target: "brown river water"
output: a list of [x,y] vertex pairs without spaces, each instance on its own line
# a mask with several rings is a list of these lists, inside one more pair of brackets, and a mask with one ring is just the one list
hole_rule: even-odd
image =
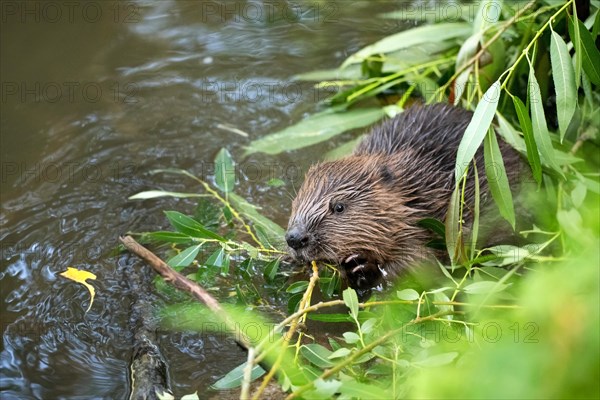
[[[398,22],[379,19],[377,13],[398,9],[398,1],[225,2],[160,0],[156,1],[2,1],[1,6],[1,204],[0,217],[2,249],[0,272],[1,329],[0,388],[2,399],[61,399],[126,398],[132,338],[128,323],[131,289],[125,284],[121,258],[113,255],[119,234],[168,228],[162,209],[192,213],[194,201],[177,199],[127,200],[130,195],[150,189],[199,192],[194,183],[173,175],[148,175],[148,170],[181,167],[211,182],[212,160],[223,146],[239,159],[250,140],[286,127],[317,110],[324,95],[307,84],[291,80],[294,74],[338,66],[350,53],[403,27]],[[159,340],[168,362],[176,396],[197,391],[203,394],[212,383],[246,359],[243,353],[227,339],[207,333],[164,332]],[[253,155],[240,163],[236,192],[267,211],[268,217],[285,226],[290,206],[289,192],[300,183],[304,169],[341,140],[277,156]],[[96,298],[90,311],[85,313],[89,296],[84,288],[58,275],[71,266],[95,273]],[[286,186],[274,189],[266,184],[272,178],[284,179]],[[222,125],[248,133],[245,137]]]

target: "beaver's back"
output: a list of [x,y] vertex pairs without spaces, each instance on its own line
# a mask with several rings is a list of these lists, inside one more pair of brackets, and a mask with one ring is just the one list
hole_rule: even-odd
[[405,149],[419,150],[420,155],[429,155],[448,159],[448,164],[453,165],[455,157],[450,153],[455,153],[462,138],[463,134],[471,119],[472,115],[470,111],[444,104],[438,104],[429,106],[416,106],[408,109],[394,118],[377,125],[354,150],[354,155],[361,155],[381,153],[391,155]]
[[[396,175],[395,183],[405,188],[410,186],[416,199],[413,205],[437,218],[444,218],[450,194],[455,185],[455,171],[457,150],[467,127],[472,117],[472,112],[445,104],[436,104],[425,106],[415,106],[408,109],[403,113],[376,126],[359,144],[354,151],[354,155],[365,155],[384,154],[400,160],[397,170],[390,172]],[[522,165],[519,155],[503,141],[499,140],[500,147],[510,183],[516,183]],[[481,147],[474,157],[478,171],[482,204],[486,204],[488,189],[483,153]],[[475,192],[472,166],[466,186],[465,199],[468,205],[472,203]]]

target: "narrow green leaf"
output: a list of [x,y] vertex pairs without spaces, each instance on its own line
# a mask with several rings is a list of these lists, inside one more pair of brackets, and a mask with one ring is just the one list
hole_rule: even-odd
[[[575,78],[576,82],[576,87],[579,88],[581,80],[582,58],[582,48],[581,35],[579,29],[579,25],[573,23],[573,18],[569,16],[568,28],[570,37],[572,42],[575,49],[574,60],[575,60],[574,65]],[[577,12],[575,3],[573,3],[574,16],[577,20]]]
[[[222,390],[235,388],[240,386],[244,376],[244,369],[246,368],[247,362],[243,363],[231,371],[222,378],[217,381],[213,386],[215,389]],[[263,368],[258,365],[253,367],[251,374],[251,380],[255,380],[261,376],[266,372]]]
[[528,249],[520,247],[509,245],[499,245],[487,249],[502,260],[500,263],[496,263],[493,265],[502,266],[512,264],[519,262],[532,254]]
[[344,302],[346,305],[350,310],[351,315],[355,318],[357,318],[358,314],[358,298],[356,293],[354,289],[350,288],[347,288],[347,289],[343,291],[343,298]]
[[552,30],[550,52],[551,56],[552,72],[556,94],[556,101],[558,121],[560,130],[560,139],[562,143],[565,134],[573,116],[577,103],[577,93],[575,81],[575,74],[567,46],[561,36]]
[[310,313],[308,315],[308,319],[317,321],[328,322],[338,323],[339,322],[351,322],[353,321],[352,317],[348,314],[320,314]]
[[469,294],[485,294],[499,292],[505,289],[509,285],[504,284],[494,281],[479,281],[481,282],[476,282],[469,285],[463,288],[463,291]]
[[216,267],[219,268],[223,266],[225,257],[223,248],[220,248],[215,251],[209,257],[204,263],[204,265],[212,267]]
[[138,193],[129,197],[128,200],[134,200],[149,199],[163,197],[188,198],[203,197],[207,197],[210,195],[205,194],[187,193],[173,192],[157,190],[150,191],[146,191]]
[[234,163],[231,155],[226,148],[222,148],[217,155],[215,159],[215,183],[217,187],[221,190],[226,193],[231,192],[235,184],[235,174]]
[[571,37],[578,36],[580,41],[579,45],[575,44],[576,54],[580,53],[582,67],[591,82],[596,85],[600,85],[600,52],[596,46],[595,41],[591,34],[579,19],[575,19],[575,24],[571,18],[570,21],[569,31],[573,33]]
[[172,267],[187,267],[193,262],[197,255],[202,245],[198,243],[198,245],[191,246],[185,249],[178,254],[168,260],[167,264]]
[[485,136],[492,122],[498,103],[500,95],[500,82],[496,81],[487,91],[477,106],[471,121],[466,129],[458,149],[457,154],[455,172],[455,182],[459,182],[466,168],[474,156]]
[[[258,211],[257,207],[249,203],[245,199],[232,192],[229,195],[229,200],[236,210],[237,210],[256,225],[261,227],[267,235],[270,243],[277,243],[281,242],[285,232],[279,225],[263,215]],[[264,243],[262,244],[269,245]]]
[[454,264],[458,258],[461,242],[460,238],[459,225],[460,186],[458,182],[453,192],[448,209],[445,224],[445,233],[446,247],[452,264]]
[[267,281],[272,282],[275,277],[277,274],[280,263],[280,259],[278,258],[274,260],[273,260],[268,263],[267,264],[264,269],[264,276]]
[[483,32],[481,31],[476,31],[468,38],[464,41],[460,48],[456,58],[455,68],[457,69],[461,67],[471,58],[475,55],[478,50],[480,41],[481,41]]
[[514,230],[515,226],[515,216],[512,195],[510,187],[502,157],[495,133],[493,128],[489,130],[484,143],[484,154],[485,170],[490,191],[499,209],[500,213],[511,225]]
[[[472,260],[475,256],[479,232],[480,210],[480,192],[479,171],[477,167],[475,160],[473,163],[474,173],[475,192],[474,197],[473,216],[473,220],[471,232],[470,249],[470,259]],[[493,134],[493,128],[492,131]]]
[[329,359],[333,359],[343,357],[345,357],[351,353],[351,350],[347,348],[343,347],[342,347],[330,354]]
[[429,230],[433,232],[442,237],[445,237],[445,228],[444,223],[434,218],[425,218],[418,221],[417,225]]
[[230,259],[224,252],[221,266],[221,271],[219,272],[223,275],[227,275],[229,273],[230,263]]
[[540,153],[541,159],[544,163],[548,165],[562,176],[563,174],[556,162],[549,132],[547,126],[540,90],[533,67],[530,67],[529,78],[529,95],[532,123],[533,134]]
[[380,108],[368,108],[366,109],[357,109],[345,112],[339,112],[327,111],[313,115],[301,121],[294,125],[272,134],[267,135],[250,143],[246,150],[245,155],[260,152],[271,154],[278,154],[282,152],[301,148],[320,143],[346,131],[352,129],[367,126],[381,119],[384,115],[384,110]]
[[310,362],[318,367],[323,368],[328,368],[334,365],[329,359],[332,353],[332,352],[321,345],[314,343],[312,344],[303,345],[300,349],[300,353]]
[[287,304],[288,309],[288,313],[290,314],[296,311],[297,311],[300,302],[303,296],[303,293],[296,293],[292,295],[291,295],[288,300],[288,306]]
[[422,26],[391,35],[384,38],[377,42],[362,49],[345,60],[341,67],[344,68],[352,64],[359,63],[371,56],[377,54],[388,53],[430,42],[439,42],[451,39],[468,37],[472,30],[471,24],[462,23],[442,23]]
[[227,240],[219,235],[206,229],[204,226],[195,220],[185,215],[175,211],[165,211],[165,213],[170,222],[175,229],[180,232],[191,236],[199,238],[212,239],[224,242]]
[[519,121],[521,129],[523,133],[527,154],[527,158],[533,173],[534,178],[538,184],[541,184],[542,172],[540,158],[537,145],[534,137],[532,123],[525,105],[523,103],[518,97],[513,97],[513,101]]
[[472,71],[472,67],[469,67],[463,71],[456,79],[454,83],[454,104],[455,106],[459,104],[461,98],[467,87],[469,79],[471,75]]
[[325,286],[323,291],[326,296],[330,297],[335,293],[339,293],[339,289],[341,282],[339,273],[335,273],[330,279],[328,283]]
[[394,395],[389,391],[387,391],[373,384],[362,383],[354,379],[343,381],[338,390],[341,394],[341,398],[349,399],[351,398],[375,400],[390,400]]
[[151,240],[162,241],[172,243],[178,243],[178,244],[191,242],[194,238],[186,234],[176,232],[166,231],[157,231],[153,232],[144,233],[144,237]]
[[308,282],[306,281],[298,281],[293,283],[286,289],[287,294],[288,293],[302,293],[306,290],[308,286]]

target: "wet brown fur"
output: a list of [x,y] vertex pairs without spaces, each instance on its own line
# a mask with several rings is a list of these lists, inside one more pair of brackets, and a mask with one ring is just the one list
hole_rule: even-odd
[[[429,257],[433,251],[425,246],[431,238],[431,233],[416,224],[426,216],[444,220],[454,184],[455,162],[458,145],[473,114],[462,109],[441,105],[414,107],[374,128],[357,147],[352,155],[336,161],[319,163],[311,167],[293,203],[289,226],[300,225],[306,228],[308,235],[308,245],[298,250],[290,249],[291,255],[301,261],[319,260],[341,265],[351,255],[360,254],[366,268],[384,270],[383,274],[395,275],[416,261]],[[518,154],[501,141],[501,149],[509,178],[512,182],[519,168],[514,168],[520,163]],[[482,206],[489,202],[482,150],[475,155],[479,176]],[[350,281],[350,286],[372,286],[380,281],[381,273],[372,271],[366,277],[367,282]],[[465,190],[466,204],[472,205],[475,191],[474,179],[469,179]],[[336,203],[345,204],[345,210],[340,214],[333,212]],[[465,220],[470,221],[470,211],[466,210]]]

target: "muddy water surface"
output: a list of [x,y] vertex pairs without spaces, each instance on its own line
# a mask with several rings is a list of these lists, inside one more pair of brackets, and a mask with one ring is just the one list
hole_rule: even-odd
[[[131,353],[131,335],[128,323],[132,293],[122,269],[123,259],[112,255],[118,234],[168,228],[162,209],[193,212],[194,202],[174,199],[131,201],[127,197],[140,191],[156,188],[175,191],[199,191],[192,182],[172,176],[148,175],[149,169],[183,168],[211,181],[211,161],[223,146],[240,160],[244,145],[252,139],[287,126],[316,110],[324,94],[290,80],[293,74],[337,66],[343,59],[363,46],[398,29],[397,24],[375,19],[377,13],[395,8],[394,2],[216,2],[163,0],[155,2],[9,2],[2,2],[1,50],[2,112],[0,123],[2,168],[0,217],[2,248],[0,273],[2,338],[0,384],[3,399],[52,399],[123,398],[127,396],[127,374]],[[170,374],[177,395],[205,390],[210,384],[244,360],[244,355],[224,337],[184,332],[162,333],[160,342],[171,367]],[[334,147],[333,143],[276,157],[256,155],[240,163],[237,192],[253,203],[269,209],[268,216],[285,226],[290,204],[288,193],[301,182],[300,173],[323,152]],[[57,275],[68,267],[82,268],[97,274],[95,303],[87,314],[88,294],[83,288]],[[288,182],[283,188],[269,188],[265,182],[276,177]],[[249,134],[246,138],[230,128]]]

